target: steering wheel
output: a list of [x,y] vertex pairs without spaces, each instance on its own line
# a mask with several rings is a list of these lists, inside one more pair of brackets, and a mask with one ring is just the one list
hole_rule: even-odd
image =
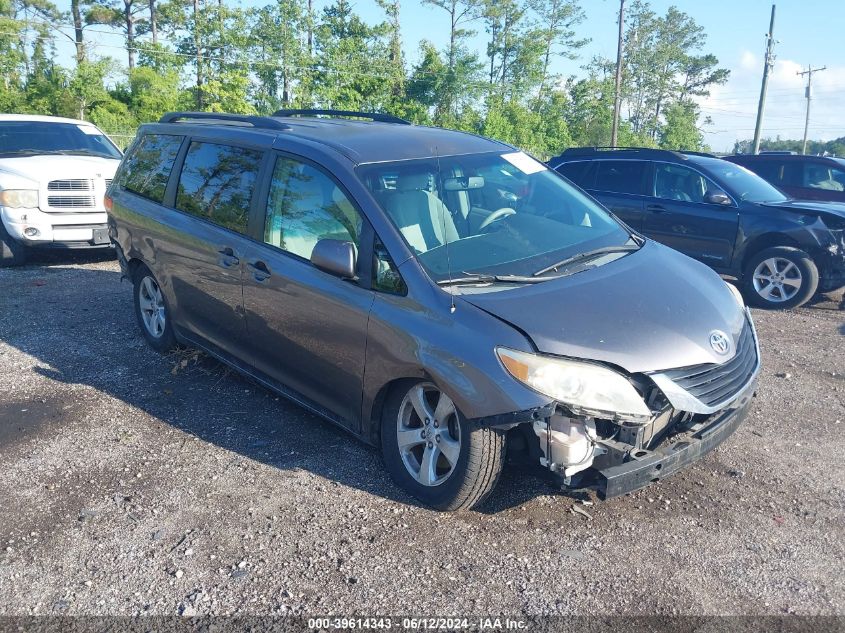
[[505,208],[501,208],[493,212],[483,221],[479,227],[479,231],[480,231],[486,228],[494,222],[498,221],[506,217],[516,214],[515,210],[506,206]]

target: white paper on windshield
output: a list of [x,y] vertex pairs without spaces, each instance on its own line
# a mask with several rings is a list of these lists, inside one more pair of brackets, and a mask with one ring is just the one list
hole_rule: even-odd
[[99,135],[102,133],[96,128],[92,126],[77,125],[78,129],[84,133],[88,135]]
[[513,152],[500,156],[525,174],[528,175],[548,169],[546,166],[522,152]]

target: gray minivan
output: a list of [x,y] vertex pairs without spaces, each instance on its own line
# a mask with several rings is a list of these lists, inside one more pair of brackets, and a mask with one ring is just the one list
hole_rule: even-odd
[[153,349],[165,351],[179,344],[194,345],[381,449],[388,472],[402,488],[436,509],[452,510],[477,506],[493,490],[507,457],[537,461],[567,487],[596,489],[603,498],[631,492],[683,468],[730,436],[746,415],[760,368],[757,334],[739,293],[708,267],[636,233],[556,173],[514,147],[466,133],[413,125],[391,116],[362,113],[287,110],[268,117],[176,112],[140,129],[108,193],[109,227],[124,273],[133,281],[135,310],[142,334]]

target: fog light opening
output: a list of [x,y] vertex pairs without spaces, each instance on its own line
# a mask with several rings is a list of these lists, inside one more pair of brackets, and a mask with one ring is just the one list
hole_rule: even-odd
[[39,230],[33,227],[28,227],[24,229],[24,235],[28,237],[36,237],[40,234]]

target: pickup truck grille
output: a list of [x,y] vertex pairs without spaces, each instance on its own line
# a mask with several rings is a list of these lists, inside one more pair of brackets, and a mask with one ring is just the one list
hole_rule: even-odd
[[47,191],[93,191],[93,181],[89,179],[68,179],[64,180],[55,180],[48,182]]
[[93,196],[48,196],[47,200],[49,208],[58,209],[82,209],[95,207],[95,201]]
[[758,364],[757,350],[751,326],[746,322],[736,344],[735,356],[723,364],[704,364],[665,371],[661,373],[707,406],[715,406],[739,393],[753,375]]

